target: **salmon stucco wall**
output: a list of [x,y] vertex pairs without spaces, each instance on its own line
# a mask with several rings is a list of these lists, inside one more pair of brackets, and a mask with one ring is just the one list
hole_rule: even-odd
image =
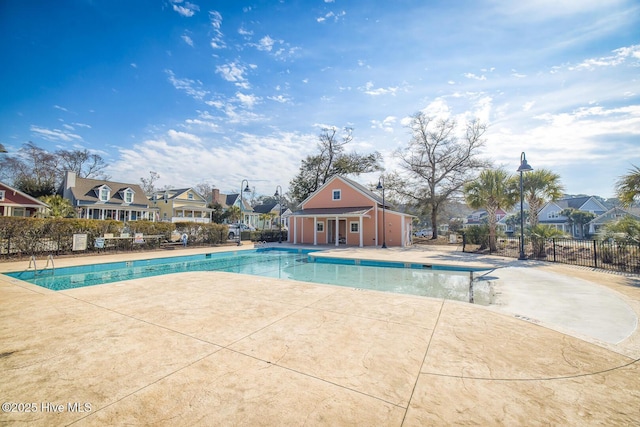
[[[324,208],[352,207],[369,206],[373,206],[372,200],[342,181],[336,179],[308,200],[303,205],[303,209]],[[340,197],[337,201],[333,199],[334,191],[340,191]]]

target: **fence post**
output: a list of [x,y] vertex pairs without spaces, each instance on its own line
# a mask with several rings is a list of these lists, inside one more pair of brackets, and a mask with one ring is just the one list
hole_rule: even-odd
[[463,231],[462,236],[462,252],[465,252],[466,242],[466,235]]
[[593,251],[594,267],[597,268],[598,268],[597,257],[597,244],[596,240],[593,240]]
[[553,262],[556,262],[556,239],[554,238],[552,238],[553,257]]

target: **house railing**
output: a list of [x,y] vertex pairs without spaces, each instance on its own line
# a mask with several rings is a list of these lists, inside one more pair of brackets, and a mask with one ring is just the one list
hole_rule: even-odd
[[184,222],[205,223],[209,223],[211,222],[210,218],[202,217],[171,217],[171,222],[173,223]]
[[[623,242],[609,241],[566,239],[559,238],[547,239],[524,238],[524,253],[528,259],[532,259],[581,266],[590,267],[614,271],[640,274],[640,244]],[[520,237],[504,238],[497,238],[495,248],[490,248],[488,235],[475,236],[471,239],[463,233],[463,251],[471,253],[483,253],[514,258],[518,258],[520,254]]]

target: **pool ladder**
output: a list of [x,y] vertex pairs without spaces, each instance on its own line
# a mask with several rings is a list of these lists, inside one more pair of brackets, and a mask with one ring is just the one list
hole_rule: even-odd
[[[47,261],[45,267],[41,271],[41,272],[45,271],[49,267],[49,263],[51,263],[51,273],[53,274],[55,271],[55,267],[53,257],[53,255],[49,254],[47,258]],[[29,265],[27,269],[27,271],[31,269],[32,265],[33,265],[34,272],[34,276],[38,276],[38,271],[36,263],[36,259],[35,256],[31,256],[29,261]]]

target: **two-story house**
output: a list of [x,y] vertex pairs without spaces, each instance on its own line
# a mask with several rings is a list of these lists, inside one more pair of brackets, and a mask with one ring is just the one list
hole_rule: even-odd
[[592,196],[585,196],[581,197],[569,197],[546,203],[540,211],[538,215],[538,224],[545,225],[553,227],[576,238],[585,238],[584,232],[581,227],[572,224],[567,216],[562,215],[562,211],[566,209],[573,209],[592,213],[597,216],[605,213],[608,209],[596,198]]
[[158,209],[159,221],[168,222],[190,222],[207,223],[211,222],[211,213],[213,209],[207,207],[207,200],[192,188],[183,188],[181,189],[176,189],[158,190],[151,195],[150,200],[153,207]]
[[62,197],[69,200],[74,208],[79,218],[96,219],[109,219],[122,221],[145,220],[155,220],[157,209],[150,206],[150,202],[139,185],[102,180],[77,177],[75,172],[67,171],[61,187],[58,192]]
[[219,204],[225,212],[232,206],[236,206],[240,208],[241,212],[241,218],[240,222],[253,227],[257,227],[259,215],[254,210],[246,197],[241,198],[238,193],[228,194],[222,194],[219,189],[213,189],[212,194],[212,204]]
[[599,215],[588,223],[588,229],[590,235],[594,235],[598,233],[602,227],[608,223],[619,220],[623,218],[628,216],[636,220],[640,221],[640,208],[627,208],[615,207],[600,215]]
[[267,203],[265,204],[257,205],[253,207],[253,212],[259,215],[257,220],[256,227],[258,229],[278,229],[280,225],[280,221],[282,221],[282,228],[287,230],[288,223],[288,219],[291,213],[290,209],[285,207],[281,209],[280,203]]
[[8,185],[0,182],[0,216],[7,216],[28,217],[43,216],[48,208],[47,204]]
[[407,246],[411,245],[412,222],[413,216],[392,210],[379,196],[360,184],[345,177],[334,176],[300,204],[300,208],[289,216],[288,242],[295,244],[331,244],[337,246],[341,244],[360,246]]

